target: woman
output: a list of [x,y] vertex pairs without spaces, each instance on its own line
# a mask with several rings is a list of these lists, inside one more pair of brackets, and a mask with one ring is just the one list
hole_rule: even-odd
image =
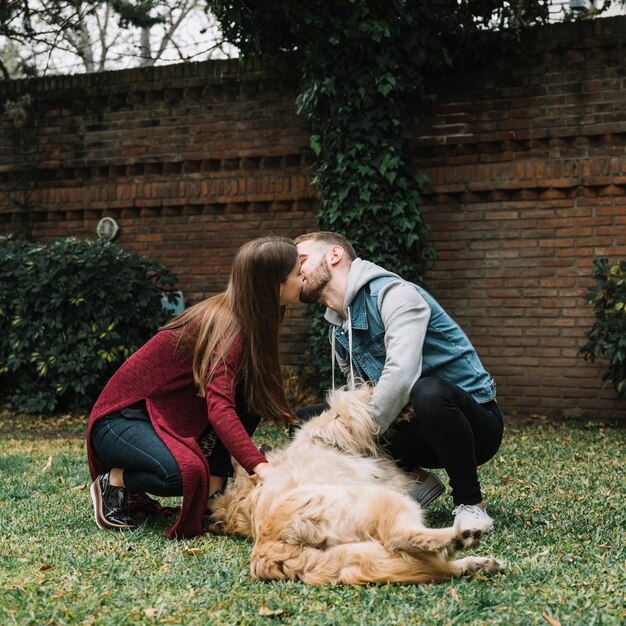
[[144,493],[160,496],[184,496],[179,518],[165,534],[169,537],[191,537],[202,533],[201,525],[208,497],[220,490],[230,472],[230,454],[251,474],[264,478],[272,469],[250,438],[259,421],[260,415],[287,424],[293,419],[284,394],[278,356],[278,332],[286,305],[299,304],[301,282],[296,246],[286,238],[271,236],[253,240],[241,247],[235,257],[227,290],[190,308],[169,323],[121,366],[108,383],[93,408],[87,434],[90,471],[94,480],[91,490],[97,526],[107,530],[131,529],[137,526],[131,510],[158,510],[159,504]]

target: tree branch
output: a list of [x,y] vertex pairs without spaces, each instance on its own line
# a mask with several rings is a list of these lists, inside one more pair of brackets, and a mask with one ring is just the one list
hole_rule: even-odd
[[197,0],[183,0],[179,6],[181,12],[176,20],[172,23],[170,28],[165,33],[161,41],[160,47],[153,60],[153,62],[160,59],[166,48],[168,43],[172,38],[175,32],[179,27],[181,23],[189,13],[192,10],[196,7],[198,3]]
[[6,67],[1,58],[0,59],[0,72],[2,73],[4,80],[10,80],[10,76],[8,71]]

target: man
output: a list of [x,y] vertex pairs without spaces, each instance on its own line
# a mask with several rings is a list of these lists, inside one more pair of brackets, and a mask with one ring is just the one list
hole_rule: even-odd
[[[334,368],[336,360],[349,381],[364,380],[375,384],[370,407],[374,419],[384,437],[386,449],[406,471],[416,471],[419,482],[413,496],[425,507],[446,489],[436,476],[420,467],[444,468],[449,476],[454,504],[455,523],[470,527],[478,522],[493,528],[493,521],[486,511],[477,474],[477,466],[492,458],[498,449],[502,438],[503,419],[495,399],[495,383],[484,368],[467,336],[427,291],[374,264],[356,257],[353,247],[343,235],[330,232],[314,232],[296,238],[303,284],[300,299],[306,303],[320,302],[326,305]],[[415,411],[409,420],[396,419],[409,403]],[[299,413],[305,419],[321,411],[321,406]]]

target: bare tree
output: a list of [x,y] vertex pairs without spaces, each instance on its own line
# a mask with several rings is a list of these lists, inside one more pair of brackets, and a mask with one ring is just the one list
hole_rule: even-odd
[[141,29],[140,50],[140,65],[154,65],[157,61],[161,59],[167,48],[172,43],[176,49],[175,38],[176,32],[187,17],[199,8],[199,2],[196,0],[179,0],[175,9],[167,12],[161,25],[160,39],[153,52],[152,39],[151,37],[153,29],[145,27]]
[[[93,72],[135,66],[150,66],[158,63],[177,62],[198,58],[233,56],[237,51],[223,42],[214,18],[205,12],[201,0],[140,0],[133,2],[126,0],[0,0],[0,71],[6,79],[12,73],[50,73]],[[3,61],[3,51],[7,51],[7,42],[11,42],[19,57],[19,63],[11,71]]]

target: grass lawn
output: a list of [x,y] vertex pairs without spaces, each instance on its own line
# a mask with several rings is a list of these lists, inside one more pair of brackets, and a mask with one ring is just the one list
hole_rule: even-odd
[[[509,424],[498,456],[481,469],[481,480],[497,530],[476,552],[506,558],[510,566],[506,573],[489,577],[481,575],[432,586],[309,587],[299,583],[264,583],[252,581],[247,570],[250,541],[210,535],[186,541],[167,541],[161,533],[168,521],[149,521],[133,533],[120,534],[101,531],[93,523],[84,440],[84,421],[74,417],[39,419],[0,414],[0,624],[201,624],[205,625],[274,624],[340,625],[347,624],[582,624],[626,624],[626,429],[590,423],[544,422]],[[451,500],[446,494],[427,512],[431,526],[449,525]],[[255,438],[258,443],[285,441],[281,431],[263,428]]]

